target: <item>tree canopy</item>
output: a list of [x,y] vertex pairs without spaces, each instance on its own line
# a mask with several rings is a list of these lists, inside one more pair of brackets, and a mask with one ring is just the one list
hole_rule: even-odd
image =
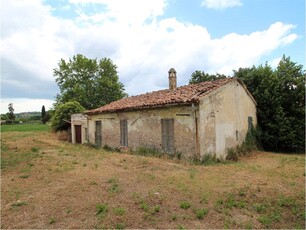
[[69,101],[71,102],[66,102],[68,103],[58,105],[58,106],[51,120],[51,126],[55,131],[66,130],[71,125],[67,122],[71,120],[71,115],[75,113],[80,113],[84,111],[86,109],[85,108],[81,106],[79,102],[73,101]]
[[15,120],[15,116],[14,112],[13,103],[9,103],[8,105],[8,109],[9,111],[7,115],[7,118],[10,120]]
[[226,78],[226,76],[218,73],[214,75],[215,74],[210,75],[210,74],[203,72],[205,71],[196,70],[196,71],[192,73],[191,78],[189,82],[189,84],[194,84],[202,82],[215,80],[218,79]]
[[257,108],[258,124],[262,131],[262,136],[261,141],[263,145],[264,149],[278,151],[296,151],[303,150],[305,145],[305,72],[302,65],[298,65],[290,60],[290,58],[283,56],[277,68],[274,70],[267,64],[264,66],[261,65],[257,67],[253,66],[252,68],[241,68],[237,71],[234,71],[234,76],[242,79],[251,93],[254,97],[257,103]]
[[125,96],[123,84],[119,80],[117,71],[117,67],[109,58],[103,58],[99,60],[95,59],[90,59],[80,54],[77,54],[67,61],[61,59],[58,65],[58,68],[55,68],[53,73],[60,90],[60,94],[57,95],[56,101],[56,105],[72,101],[77,101],[86,109],[92,109],[97,108],[116,100],[120,99]]

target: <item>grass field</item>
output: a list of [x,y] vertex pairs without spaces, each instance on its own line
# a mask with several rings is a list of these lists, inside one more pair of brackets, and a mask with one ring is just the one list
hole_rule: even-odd
[[157,158],[111,152],[82,145],[75,145],[57,140],[56,134],[45,131],[26,131],[22,132],[1,132],[1,228],[54,229],[72,228],[87,229],[114,228],[118,229],[129,228],[199,228],[203,229],[214,228],[273,229],[277,228],[292,229],[305,229],[305,162],[304,155],[294,155],[256,152],[234,163],[201,166],[166,158]]
[[49,125],[43,124],[16,124],[12,125],[1,125],[1,132],[17,131],[21,132],[38,131],[49,131],[51,129]]

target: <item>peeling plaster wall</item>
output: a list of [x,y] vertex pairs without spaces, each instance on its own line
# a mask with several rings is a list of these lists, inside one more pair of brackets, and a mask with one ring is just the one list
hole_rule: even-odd
[[245,90],[243,86],[237,81],[233,81],[226,85],[203,97],[200,103],[199,127],[200,153],[202,157],[206,154],[216,154],[216,157],[223,160],[226,156],[227,147],[228,148],[234,147],[241,144],[245,139],[248,129],[248,116],[252,117],[254,127],[257,123],[256,114],[256,105],[252,99]]
[[106,113],[95,115],[89,115],[89,140],[93,145],[95,142],[95,121],[101,121],[102,125],[102,146],[107,145],[113,148],[120,148],[120,119],[127,119],[128,127],[128,148],[134,150],[140,147],[144,147],[161,150],[162,140],[161,119],[172,118],[174,119],[174,147],[176,153],[180,153],[185,156],[190,156],[195,154],[196,148],[195,108],[191,106],[170,106],[158,109],[146,109],[122,112],[114,113]]
[[85,143],[87,143],[88,139],[87,134],[87,117],[85,115],[81,114],[72,114],[71,117],[71,125],[72,143],[76,143],[75,126],[76,125],[81,125],[82,139],[82,144]]

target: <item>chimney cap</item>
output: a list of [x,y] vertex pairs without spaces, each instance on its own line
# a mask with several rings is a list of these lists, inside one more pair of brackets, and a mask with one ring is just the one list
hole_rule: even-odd
[[172,68],[167,72],[169,73],[173,72],[176,73],[176,70],[173,68]]

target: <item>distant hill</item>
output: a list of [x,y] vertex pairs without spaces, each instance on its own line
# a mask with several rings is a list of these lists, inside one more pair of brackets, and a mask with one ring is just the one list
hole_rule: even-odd
[[36,116],[41,116],[41,112],[24,112],[20,113],[17,113],[15,114],[16,118],[26,118]]

